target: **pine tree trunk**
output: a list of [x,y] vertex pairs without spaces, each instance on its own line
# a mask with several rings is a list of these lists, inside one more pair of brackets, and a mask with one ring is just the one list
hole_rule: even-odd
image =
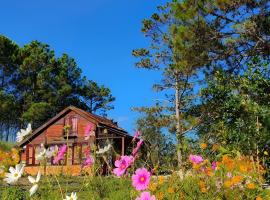
[[175,107],[176,125],[176,129],[177,147],[177,153],[178,167],[181,168],[182,166],[182,153],[181,149],[182,137],[181,127],[180,120],[180,104],[179,100],[180,100],[179,88],[179,84],[177,79],[176,78],[175,89]]

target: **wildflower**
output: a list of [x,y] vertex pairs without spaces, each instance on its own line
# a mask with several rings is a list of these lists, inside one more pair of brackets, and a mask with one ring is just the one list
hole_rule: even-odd
[[137,197],[136,200],[156,200],[155,196],[154,195],[150,196],[152,195],[148,192],[142,192],[140,196],[141,197]]
[[155,183],[150,183],[149,186],[149,190],[153,192],[157,189],[157,184]]
[[233,177],[232,176],[232,173],[230,172],[229,172],[225,175],[229,178]]
[[141,138],[140,140],[137,144],[135,148],[133,150],[131,154],[133,156],[135,156],[139,150],[142,144],[143,144],[143,140]]
[[192,163],[199,164],[203,162],[203,158],[201,156],[197,155],[191,155],[190,154],[189,159]]
[[114,174],[119,177],[120,176],[122,176],[124,174],[126,170],[134,160],[135,159],[131,156],[121,156],[121,158],[120,159],[115,161],[115,165],[116,167],[113,171]]
[[247,185],[246,185],[248,189],[254,189],[255,188],[255,184],[253,183],[247,183]]
[[204,171],[207,175],[208,176],[212,176],[213,174],[213,169],[209,167],[208,167],[204,169]]
[[159,176],[159,181],[158,182],[160,185],[164,183],[164,176]]
[[40,180],[41,175],[40,171],[39,171],[36,177],[36,179],[31,176],[28,176],[28,178],[29,182],[33,184],[30,190],[29,189],[30,195],[31,196],[37,191],[38,187],[38,183]]
[[26,129],[21,129],[18,133],[17,131],[16,140],[18,143],[22,141],[24,138],[26,136],[32,132],[31,124],[30,123],[28,124]]
[[199,183],[200,191],[203,193],[207,192],[207,191],[206,187],[205,182],[201,181]]
[[234,161],[227,155],[226,155],[222,157],[222,164],[223,164],[230,170],[232,170],[234,167]]
[[268,152],[266,151],[264,151],[264,155],[268,156]]
[[174,188],[170,187],[168,189],[168,193],[170,194],[174,193]]
[[233,183],[231,184],[236,184],[240,183],[243,179],[243,177],[239,175],[232,177],[231,182]]
[[98,154],[103,154],[110,150],[110,149],[112,146],[113,145],[109,144],[103,148],[101,148],[95,153]]
[[245,173],[246,172],[248,171],[248,167],[244,164],[240,164],[239,169],[240,171]]
[[88,167],[94,164],[94,158],[90,155],[86,157],[86,159],[83,164],[83,168]]
[[259,196],[255,198],[257,199],[255,200],[263,200],[263,198]]
[[137,138],[139,138],[141,134],[141,132],[140,131],[136,131],[136,132],[132,140],[133,143]]
[[226,180],[225,182],[224,180],[224,187],[228,188],[232,186],[232,182],[230,180]]
[[211,166],[212,170],[217,170],[217,163],[216,162],[212,162]]
[[140,168],[136,170],[134,175],[132,175],[132,183],[133,187],[137,188],[135,189],[138,190],[143,190],[147,189],[149,184],[151,175],[150,172],[148,172],[146,168]]
[[72,191],[71,196],[67,196],[66,194],[66,199],[63,200],[77,200],[77,195],[74,191],[73,193]]
[[57,150],[57,146],[55,147],[51,147],[48,149],[44,148],[43,144],[41,144],[41,147],[39,152],[36,157],[39,161],[47,159],[45,158],[50,158],[52,157],[56,154]]
[[85,132],[85,140],[88,140],[90,138],[90,134],[92,129],[92,124],[88,124],[86,127]]
[[63,145],[62,148],[61,146],[56,157],[54,158],[53,163],[53,164],[57,164],[59,161],[63,159],[65,152],[66,154],[67,149],[67,145]]
[[163,192],[159,192],[157,198],[158,200],[162,200],[164,197],[164,193]]
[[207,148],[207,144],[205,143],[201,143],[200,145],[201,149],[206,149]]
[[16,168],[10,167],[9,170],[11,172],[6,174],[6,178],[3,180],[5,181],[9,184],[13,184],[17,182],[20,177],[22,176],[24,168],[24,165],[22,164],[18,164],[14,167]]

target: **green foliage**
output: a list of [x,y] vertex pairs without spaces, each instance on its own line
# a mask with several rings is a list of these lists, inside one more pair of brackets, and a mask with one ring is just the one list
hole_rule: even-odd
[[141,149],[142,153],[141,158],[140,156],[140,161],[147,165],[151,168],[155,168],[160,172],[169,172],[168,168],[172,169],[176,162],[174,154],[175,150],[175,145],[173,139],[169,133],[164,134],[162,131],[162,128],[170,126],[174,119],[169,115],[165,112],[166,108],[157,104],[152,107],[147,107],[135,108],[133,109],[141,114],[141,117],[137,119],[137,129],[142,133],[142,137],[144,141],[144,144]]
[[25,190],[20,187],[16,186],[17,187],[7,187],[3,190],[4,189],[0,189],[0,194],[1,200],[25,200],[29,198],[26,197],[26,193]]
[[12,147],[14,147],[15,144],[13,143],[6,142],[0,141],[0,150],[5,151],[10,151]]
[[258,154],[257,151],[262,151],[269,142],[270,141],[268,125],[270,110],[268,100],[269,96],[268,93],[270,82],[268,76],[270,72],[268,66],[264,66],[263,63],[258,63],[249,65],[248,70],[237,76],[228,76],[224,71],[220,70],[216,71],[214,78],[210,78],[208,82],[208,87],[202,90],[202,96],[203,102],[202,107],[202,116],[204,123],[200,126],[199,133],[205,138],[211,138],[212,142],[221,143],[228,146],[232,149],[236,149],[246,154]]
[[88,79],[82,75],[82,71],[74,59],[65,54],[57,58],[54,52],[49,46],[38,41],[34,41],[21,47],[20,47],[4,36],[0,36],[0,112],[5,114],[0,116],[0,139],[7,140],[13,138],[11,134],[15,132],[27,123],[31,122],[34,128],[39,126],[64,108],[71,105],[79,107],[93,113],[100,113],[105,115],[107,110],[113,109],[111,103],[115,100],[108,88]]

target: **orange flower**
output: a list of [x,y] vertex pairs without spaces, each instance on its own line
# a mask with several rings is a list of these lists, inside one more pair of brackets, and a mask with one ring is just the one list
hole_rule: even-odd
[[199,170],[201,166],[200,165],[200,164],[193,163],[192,167],[194,168],[192,169]]
[[232,182],[230,180],[226,180],[225,182],[224,180],[224,187],[228,188],[232,186]]
[[205,170],[206,175],[208,176],[212,176],[213,174],[213,169],[212,171],[211,167],[207,167]]
[[203,193],[207,192],[206,186],[205,183],[206,182],[200,181],[199,182],[200,191]]
[[263,198],[259,196],[255,198],[257,199],[255,200],[263,200]]
[[164,176],[159,176],[159,181],[158,182],[159,184],[163,184],[164,182],[164,178],[165,180]]
[[168,189],[168,193],[170,194],[174,193],[174,188],[170,187]]
[[248,189],[255,189],[255,184],[253,183],[248,183],[247,186]]
[[200,145],[201,149],[206,149],[208,145],[205,143],[201,143]]
[[241,182],[243,180],[242,176],[238,175],[236,176],[234,176],[231,180],[232,184],[237,184]]
[[226,155],[222,157],[222,164],[226,165],[224,166],[228,168],[228,170],[232,170],[234,167],[234,160],[232,159],[227,155]]
[[248,167],[246,165],[240,164],[239,168],[241,172],[246,173],[248,171]]

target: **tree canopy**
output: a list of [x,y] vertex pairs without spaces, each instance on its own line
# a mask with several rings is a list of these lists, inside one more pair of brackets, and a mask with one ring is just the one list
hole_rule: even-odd
[[76,106],[91,112],[106,115],[106,111],[113,109],[112,103],[115,99],[112,95],[110,89],[91,80],[88,80],[82,73],[82,71],[73,58],[65,54],[57,58],[54,52],[49,45],[42,43],[38,41],[34,41],[21,47],[9,39],[4,36],[0,36],[0,102],[1,100],[0,112],[3,113],[0,118],[0,139],[11,139],[14,132],[29,122],[33,123],[34,128],[37,127],[66,107],[70,105]]

